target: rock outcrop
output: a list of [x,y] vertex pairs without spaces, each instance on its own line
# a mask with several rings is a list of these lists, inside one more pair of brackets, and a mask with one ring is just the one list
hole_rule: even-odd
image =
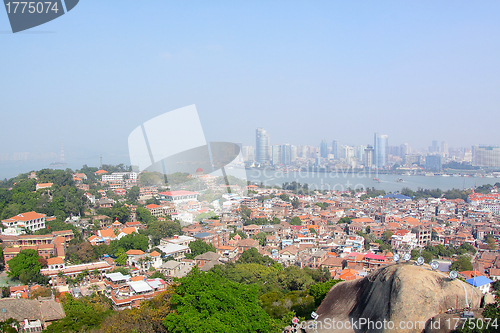
[[[317,332],[391,332],[395,331],[406,332],[423,332],[425,324],[429,319],[450,309],[460,309],[467,308],[472,302],[472,308],[478,308],[481,300],[482,295],[479,290],[459,280],[451,280],[446,273],[432,271],[428,265],[420,266],[407,263],[391,265],[372,272],[366,278],[340,283],[334,286],[327,295],[316,312],[319,316],[317,320]],[[305,332],[315,332],[314,328],[306,328]]]

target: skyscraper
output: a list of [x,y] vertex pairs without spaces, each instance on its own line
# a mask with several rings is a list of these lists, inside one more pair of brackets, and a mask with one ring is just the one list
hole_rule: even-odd
[[322,140],[321,142],[320,149],[320,153],[321,157],[326,158],[328,158],[328,148],[326,140]]
[[364,151],[363,162],[365,168],[371,168],[373,164],[373,154],[374,150],[372,146],[368,145],[365,149]]
[[340,157],[339,142],[337,140],[333,140],[332,143],[332,152],[330,152],[334,155],[334,159],[338,160]]
[[363,157],[365,150],[367,147],[363,145],[359,145],[354,147],[355,151],[355,155],[358,160],[362,163],[363,163]]
[[374,164],[377,168],[381,168],[385,166],[387,164],[388,144],[388,136],[386,135],[380,135],[376,132],[374,135]]
[[447,142],[443,141],[441,143],[441,153],[443,157],[448,157],[449,155],[449,151]]
[[429,146],[429,153],[432,153],[439,152],[439,148],[437,139],[432,141],[432,146]]
[[283,163],[282,158],[282,146],[280,145],[273,145],[272,148],[271,161],[273,165],[278,165]]
[[256,133],[256,153],[255,151],[256,158],[256,162],[261,164],[265,164],[269,159],[270,153],[270,141],[269,136],[265,130],[261,128],[257,128]]
[[285,144],[281,146],[281,156],[282,164],[286,165],[290,165],[292,161],[291,154],[291,145],[289,144]]
[[255,156],[254,155],[254,147],[250,146],[243,146],[242,151],[243,157],[245,161],[254,161]]
[[425,163],[426,169],[434,171],[441,172],[442,170],[442,159],[440,155],[427,155],[426,160],[426,165]]
[[491,146],[481,145],[479,146],[474,146],[474,156],[473,165],[478,166],[485,167],[489,167],[500,168],[500,146]]
[[410,148],[408,144],[409,143],[405,143],[401,145],[400,146],[400,156],[403,160],[406,155],[410,154]]
[[291,148],[291,163],[294,163],[297,159],[297,147],[292,145]]

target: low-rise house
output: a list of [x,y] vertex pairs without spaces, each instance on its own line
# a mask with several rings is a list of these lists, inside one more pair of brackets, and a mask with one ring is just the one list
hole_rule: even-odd
[[258,248],[259,244],[258,241],[250,238],[246,238],[248,239],[243,239],[238,241],[236,244],[237,248],[238,246],[238,251],[240,254],[247,250],[251,248]]
[[79,276],[83,279],[78,283],[82,284],[98,282],[102,280],[102,274],[111,271],[112,267],[108,262],[104,261],[68,266],[63,263],[63,265],[55,261],[51,261],[51,267],[39,270],[41,274],[49,278],[49,284],[55,287],[67,286],[69,279],[74,280]]
[[492,281],[492,280],[484,276],[478,276],[466,280],[466,282],[475,287],[479,288],[483,294],[489,293]]
[[190,236],[182,235],[175,235],[171,238],[164,238],[160,240],[160,244],[161,246],[169,244],[176,244],[184,246],[188,246],[190,242],[194,241],[197,239],[195,238]]
[[21,332],[40,332],[44,329],[46,329],[48,325],[54,321],[64,318],[65,314],[64,310],[61,304],[51,299],[31,300],[27,299],[4,298],[0,300],[0,321],[4,321],[10,318],[17,320],[21,326]]
[[291,245],[286,247],[279,251],[278,260],[281,264],[288,266],[289,265],[294,265],[297,259],[297,256],[299,251],[298,247],[294,245]]
[[186,261],[180,261],[170,260],[163,263],[158,270],[159,271],[166,276],[167,280],[166,282],[172,282],[174,278],[180,278],[186,276],[189,272],[194,266],[194,260]]
[[167,244],[158,246],[158,249],[162,251],[165,255],[167,257],[171,257],[174,259],[183,259],[187,253],[191,253],[191,251],[189,247],[188,246],[170,243],[165,243]]
[[2,220],[3,226],[8,229],[19,229],[20,234],[24,234],[26,229],[32,232],[45,228],[45,223],[46,215],[37,213],[34,210],[29,212],[22,213],[8,219]]
[[116,238],[119,240],[121,238],[134,233],[138,233],[138,229],[135,227],[125,227],[121,229]]
[[221,255],[210,251],[199,255],[194,258],[195,261],[197,266],[203,271],[207,271],[216,265],[222,264],[219,260],[221,256]]
[[36,191],[38,191],[40,189],[50,189],[53,185],[53,183],[40,183],[36,185]]
[[161,256],[157,251],[153,251],[150,253],[145,253],[140,250],[130,250],[126,252],[127,256],[127,265],[132,268],[139,270],[140,274],[146,272],[152,267],[156,269],[160,268],[163,262]]
[[142,301],[153,298],[162,292],[166,290],[167,283],[161,279],[147,279],[143,280],[139,278],[135,279],[132,278],[128,275],[123,275],[120,273],[111,273],[109,274],[104,274],[104,281],[106,285],[106,296],[111,299],[115,310],[129,309],[138,307]]
[[114,229],[110,227],[110,228],[98,230],[97,232],[97,236],[101,238],[104,242],[104,243],[109,245],[111,241],[118,239]]
[[238,255],[238,248],[239,247],[235,246],[225,245],[227,246],[221,246],[216,248],[216,253],[220,255],[221,256],[220,260],[225,262],[228,261],[234,261],[235,259]]
[[13,298],[21,298],[28,299],[29,297],[29,286],[25,285],[20,285],[22,286],[14,286],[10,287],[10,297]]

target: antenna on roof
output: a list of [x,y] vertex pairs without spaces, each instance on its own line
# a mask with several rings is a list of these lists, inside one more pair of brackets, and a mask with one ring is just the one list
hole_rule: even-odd
[[102,153],[100,156],[100,169],[102,169]]

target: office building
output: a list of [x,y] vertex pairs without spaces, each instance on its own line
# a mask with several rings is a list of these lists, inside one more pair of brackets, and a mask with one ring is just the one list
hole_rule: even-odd
[[404,159],[406,155],[410,154],[410,148],[408,143],[403,143],[405,144],[400,145],[400,154],[399,156],[403,159]]
[[333,140],[332,143],[332,149],[331,153],[333,154],[335,159],[340,159],[340,145],[338,141],[337,140]]
[[494,146],[480,145],[473,147],[473,163],[475,166],[495,168],[500,168],[500,146]]
[[322,140],[321,142],[320,149],[320,156],[325,159],[329,158],[328,157],[328,148],[326,140]]
[[283,163],[281,159],[281,146],[279,145],[274,145],[273,147],[272,145],[271,162],[274,165],[278,165]]
[[371,168],[373,164],[373,158],[374,150],[372,146],[369,145],[365,148],[363,158],[363,163],[366,168]]
[[257,128],[256,133],[256,162],[260,164],[265,164],[269,161],[270,153],[270,140],[269,135],[266,130],[265,130],[261,128]]
[[441,155],[427,155],[426,159],[426,163],[425,165],[426,169],[433,171],[440,172],[442,171],[442,159]]
[[242,151],[243,157],[245,161],[254,161],[255,158],[254,153],[254,147],[252,146],[243,146]]
[[290,149],[291,149],[291,163],[294,163],[297,159],[297,147],[292,145]]
[[388,136],[386,135],[380,135],[376,132],[374,135],[374,164],[377,168],[381,168],[387,165],[388,143]]
[[437,140],[433,140],[432,142],[432,146],[429,147],[429,153],[438,153],[439,151],[438,141]]
[[281,158],[282,164],[286,165],[290,165],[292,163],[291,148],[292,146],[289,144],[285,144],[281,146]]
[[449,156],[449,151],[447,142],[443,141],[441,143],[441,153],[442,157],[446,157],[445,158]]

